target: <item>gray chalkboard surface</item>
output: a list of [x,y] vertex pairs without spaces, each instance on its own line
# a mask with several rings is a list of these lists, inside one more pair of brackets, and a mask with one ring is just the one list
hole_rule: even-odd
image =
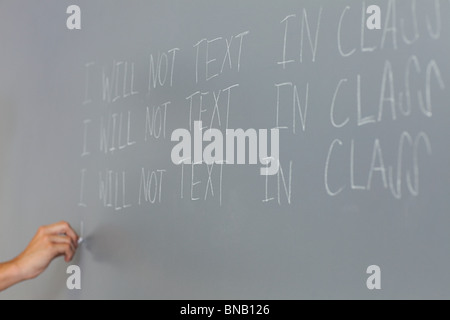
[[[87,299],[92,298],[215,299],[368,298],[448,298],[450,294],[450,191],[450,89],[450,1],[368,1],[250,1],[74,1],[81,8],[81,30],[67,30],[69,1],[1,1],[0,5],[0,261],[12,258],[23,249],[39,225],[67,219],[86,238],[73,263],[81,267],[82,289],[71,291],[66,288],[66,263],[57,260],[41,278],[21,284],[1,294],[1,298]],[[171,152],[178,142],[170,140],[177,129],[192,133],[200,120],[205,132],[221,132],[225,141],[227,129],[279,130],[279,171],[274,175],[261,175],[261,164],[198,163],[174,163]],[[367,290],[367,268],[374,264],[381,268],[381,290]],[[381,29],[368,29],[366,9],[371,5],[380,6]],[[208,145],[200,139],[197,151]],[[255,155],[249,141],[248,157]]]

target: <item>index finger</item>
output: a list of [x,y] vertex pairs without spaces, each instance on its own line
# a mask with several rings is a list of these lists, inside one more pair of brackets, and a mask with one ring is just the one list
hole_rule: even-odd
[[46,231],[47,234],[51,234],[55,235],[64,234],[71,238],[76,244],[79,238],[77,234],[70,225],[70,224],[64,221],[61,221],[61,222],[47,226],[45,227]]

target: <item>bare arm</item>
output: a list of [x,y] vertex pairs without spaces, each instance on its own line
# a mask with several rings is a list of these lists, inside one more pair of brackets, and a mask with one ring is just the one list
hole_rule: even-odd
[[4,290],[13,285],[19,282],[35,278],[43,272],[48,266],[52,260],[60,256],[64,256],[66,262],[71,261],[75,253],[78,246],[78,236],[67,222],[61,222],[52,225],[40,227],[38,231],[25,250],[17,257],[11,261],[0,264],[0,291]]
[[21,278],[20,273],[16,265],[12,262],[9,262],[5,263],[0,263],[0,291],[1,291],[17,283],[22,281]]

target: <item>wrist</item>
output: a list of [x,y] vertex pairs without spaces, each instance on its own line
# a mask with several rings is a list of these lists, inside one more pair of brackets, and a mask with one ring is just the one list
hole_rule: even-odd
[[15,260],[9,262],[3,263],[0,264],[0,291],[2,291],[7,288],[15,284],[24,280],[25,280],[22,275],[19,267],[16,262]]
[[15,283],[20,282],[26,280],[27,280],[27,278],[23,270],[17,257],[9,262],[8,263],[9,274],[12,280],[13,278]]

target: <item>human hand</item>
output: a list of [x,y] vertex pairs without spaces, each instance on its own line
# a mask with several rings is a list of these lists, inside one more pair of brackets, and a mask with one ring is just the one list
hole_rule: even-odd
[[75,253],[78,246],[78,236],[76,233],[67,222],[61,222],[54,224],[40,227],[36,234],[27,247],[13,262],[17,267],[22,278],[22,280],[26,280],[34,278],[41,274],[48,267],[52,260],[60,256],[64,256],[66,262],[71,261]]

